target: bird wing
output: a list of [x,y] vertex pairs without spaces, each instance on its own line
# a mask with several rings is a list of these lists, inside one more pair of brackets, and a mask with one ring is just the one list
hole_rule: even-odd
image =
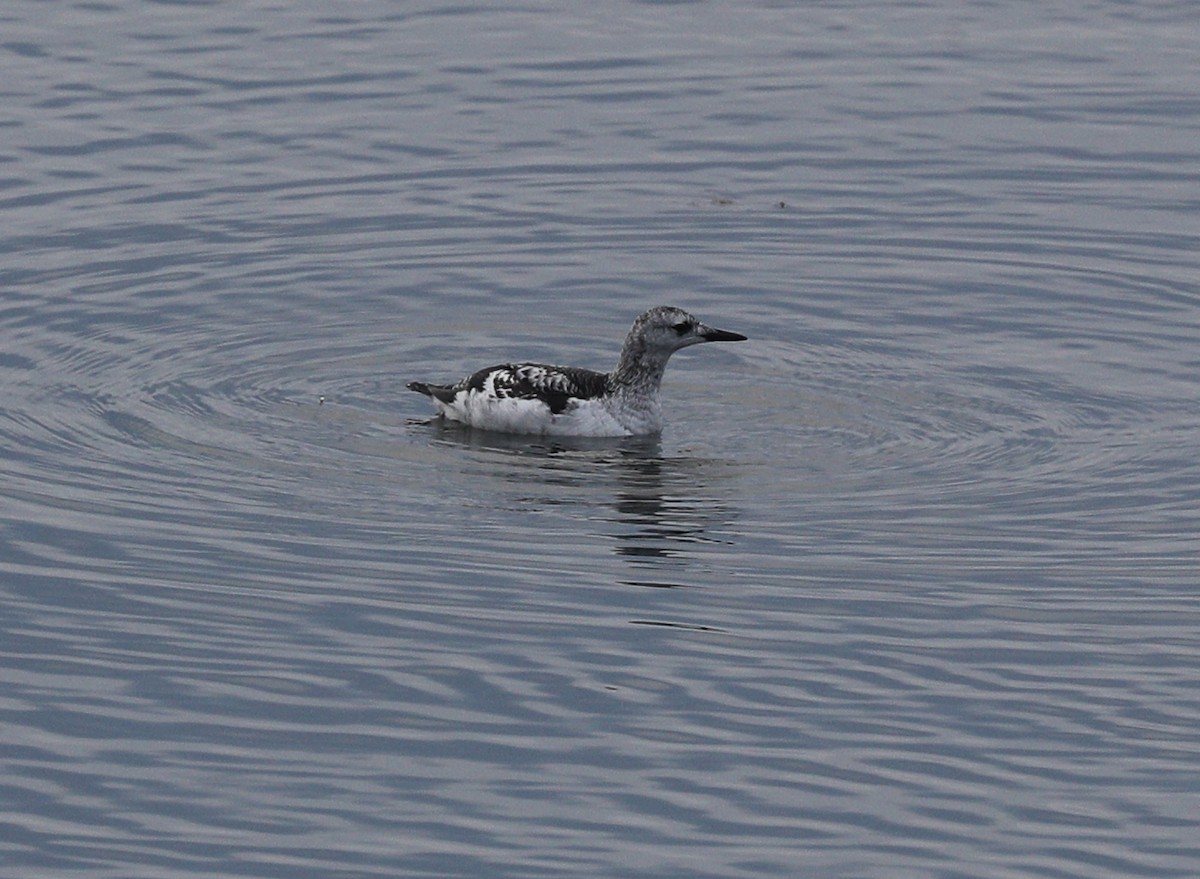
[[461,382],[462,388],[495,395],[499,399],[511,398],[540,400],[545,403],[553,414],[561,414],[572,399],[590,399],[604,394],[608,389],[608,378],[606,374],[580,368],[527,363],[495,366],[480,370]]

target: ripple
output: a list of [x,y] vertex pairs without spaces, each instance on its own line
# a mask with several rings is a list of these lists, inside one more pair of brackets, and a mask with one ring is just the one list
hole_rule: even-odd
[[[174,5],[132,25],[116,6],[76,7],[68,29],[51,3],[10,15],[4,249],[0,429],[6,464],[0,529],[6,782],[21,811],[7,813],[4,858],[13,870],[168,876],[354,872],[364,875],[924,875],[1187,876],[1194,872],[1195,610],[1197,305],[1192,209],[1181,172],[1195,151],[1190,51],[1175,15],[1096,6],[1084,22],[1003,8],[816,10],[802,33],[777,9],[629,7],[626,15],[460,7],[385,13]],[[751,336],[744,349],[682,354],[666,378],[667,432],[652,441],[591,443],[488,436],[431,425],[405,380],[520,355],[604,366],[633,315],[655,301],[677,301]]]

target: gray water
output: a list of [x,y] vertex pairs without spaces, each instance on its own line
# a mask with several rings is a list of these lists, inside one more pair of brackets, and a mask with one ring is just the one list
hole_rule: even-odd
[[[1200,874],[1200,382],[1200,60],[1195,6],[1169,3],[534,3],[521,4],[11,3],[0,14],[0,654],[0,875],[7,877],[1194,877]],[[691,349],[674,357],[664,388],[668,428],[651,440],[556,443],[444,429],[405,382],[446,379],[513,357],[608,368],[633,317],[651,304],[676,304],[751,341]]]

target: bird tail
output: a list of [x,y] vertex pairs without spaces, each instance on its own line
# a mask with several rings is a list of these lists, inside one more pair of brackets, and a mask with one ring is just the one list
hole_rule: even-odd
[[430,397],[444,403],[450,403],[456,395],[456,391],[453,387],[440,385],[435,385],[424,382],[414,381],[407,384],[409,389]]
[[406,387],[411,390],[422,394],[431,397],[434,395],[428,383],[418,381],[408,382]]

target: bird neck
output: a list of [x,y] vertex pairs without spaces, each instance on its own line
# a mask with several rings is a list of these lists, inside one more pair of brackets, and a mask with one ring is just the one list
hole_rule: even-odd
[[664,355],[659,351],[648,349],[645,345],[632,340],[624,346],[617,366],[609,375],[611,385],[617,388],[649,393],[658,393],[670,353]]

